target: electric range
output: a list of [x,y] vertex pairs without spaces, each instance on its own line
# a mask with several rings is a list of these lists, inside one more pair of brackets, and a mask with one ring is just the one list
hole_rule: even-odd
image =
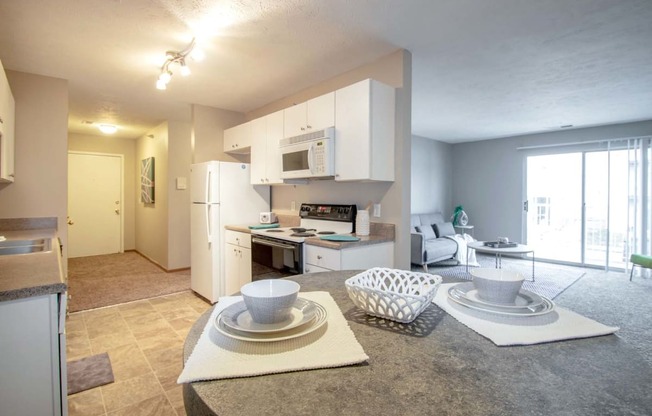
[[301,219],[299,227],[286,227],[251,230],[252,238],[252,279],[256,280],[286,276],[303,273],[303,264],[304,242],[306,238],[315,237],[331,234],[349,234],[355,230],[355,221],[357,210],[356,205],[314,204],[302,203],[299,213]]

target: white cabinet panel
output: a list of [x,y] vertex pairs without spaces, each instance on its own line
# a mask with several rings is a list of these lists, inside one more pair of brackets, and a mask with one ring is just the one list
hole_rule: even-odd
[[339,250],[306,244],[304,272],[311,273],[334,270],[347,270],[368,269],[374,267],[394,267],[394,242],[388,242],[370,245],[356,246]]
[[280,178],[281,164],[279,148],[279,141],[283,138],[284,130],[284,111],[282,110],[251,121],[252,129],[251,166],[251,183],[255,185],[263,184],[267,185],[276,184],[283,184],[283,180]]
[[335,91],[336,123],[336,140],[335,151],[336,181],[358,181],[362,180],[383,181],[394,181],[395,98],[394,88],[370,79],[368,79]]
[[248,122],[243,124],[224,130],[224,151],[231,153],[249,153],[252,143],[251,123]]
[[333,126],[335,123],[335,93],[331,92],[285,109],[284,112],[284,137],[290,137]]
[[251,274],[252,270],[251,259],[251,238],[250,234],[226,230],[225,233],[224,263],[225,267],[225,276],[226,294],[231,295],[239,291],[244,284],[251,282]]
[[61,361],[65,362],[65,338],[62,346],[59,331],[59,294],[51,294],[15,300],[0,302],[0,413],[8,415],[67,415],[66,386],[62,386],[62,378],[66,381],[66,376],[61,373]]

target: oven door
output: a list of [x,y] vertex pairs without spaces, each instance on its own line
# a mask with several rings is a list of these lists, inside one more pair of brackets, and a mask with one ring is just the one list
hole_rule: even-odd
[[303,273],[303,243],[298,243],[262,236],[252,235],[252,281],[286,277]]

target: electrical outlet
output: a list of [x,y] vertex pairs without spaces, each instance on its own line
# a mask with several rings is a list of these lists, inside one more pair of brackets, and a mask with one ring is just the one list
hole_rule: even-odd
[[375,204],[373,204],[373,217],[375,217],[377,218],[381,216],[381,204],[379,203]]

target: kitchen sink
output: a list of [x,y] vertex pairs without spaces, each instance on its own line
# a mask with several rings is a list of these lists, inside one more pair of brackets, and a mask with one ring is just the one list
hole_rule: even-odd
[[0,256],[6,255],[27,254],[51,251],[51,239],[47,238],[36,238],[38,239],[15,240],[10,240],[0,241]]

